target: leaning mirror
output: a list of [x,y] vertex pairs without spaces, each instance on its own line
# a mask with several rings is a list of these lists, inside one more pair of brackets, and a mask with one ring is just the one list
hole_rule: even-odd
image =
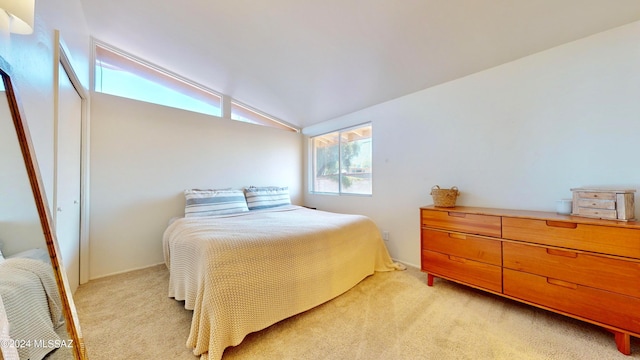
[[8,63],[0,57],[0,154],[0,359],[86,359],[86,356],[75,309],[65,274],[62,268],[49,210],[28,130],[12,80]]

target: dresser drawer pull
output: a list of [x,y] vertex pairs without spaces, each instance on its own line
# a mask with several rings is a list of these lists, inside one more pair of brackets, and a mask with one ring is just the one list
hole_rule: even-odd
[[448,215],[454,217],[459,217],[463,218],[466,217],[466,213],[452,212],[448,212]]
[[546,252],[550,255],[561,256],[571,258],[577,258],[577,256],[578,254],[574,252],[561,250],[553,249],[546,249]]
[[547,226],[552,227],[566,228],[573,229],[577,228],[577,223],[573,223],[567,222],[557,221],[547,220],[546,223]]
[[554,285],[559,286],[570,289],[574,289],[573,290],[577,289],[577,285],[576,284],[560,280],[551,278],[547,278],[547,283]]
[[467,236],[462,234],[453,233],[449,233],[449,237],[451,238],[462,239],[464,240],[467,239]]
[[453,261],[461,263],[466,263],[466,259],[463,258],[450,255],[449,254],[449,258],[452,262]]

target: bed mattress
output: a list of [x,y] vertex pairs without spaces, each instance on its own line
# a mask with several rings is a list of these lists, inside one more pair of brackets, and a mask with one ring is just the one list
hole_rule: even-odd
[[193,218],[180,218],[169,225],[163,236],[165,262],[170,271],[169,296],[185,302],[185,308],[194,311],[187,345],[203,359],[220,359],[226,347],[238,345],[247,334],[263,329],[279,321],[319,305],[345,292],[376,271],[388,271],[401,269],[402,265],[392,262],[376,224],[366,216],[330,213],[296,206],[286,206],[272,209],[251,211],[238,214]]

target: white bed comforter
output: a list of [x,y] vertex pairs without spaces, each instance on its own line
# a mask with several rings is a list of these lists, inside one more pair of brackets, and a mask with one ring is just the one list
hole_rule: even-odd
[[387,271],[403,268],[391,260],[378,229],[371,219],[364,216],[329,213],[296,206],[288,206],[269,210],[252,211],[239,214],[198,218],[182,218],[175,221],[166,229],[163,239],[165,262],[170,271],[169,296],[184,301],[186,309],[194,310],[187,346],[203,359],[220,359],[226,347],[239,344],[247,334],[263,329],[279,321],[312,308],[345,292],[375,271]]
[[54,343],[61,339],[54,330],[64,323],[61,301],[53,274],[51,265],[38,260],[23,258],[10,258],[0,264],[0,294],[3,314],[9,322],[9,335],[12,340],[4,339],[2,353],[15,353],[15,350],[9,349],[7,345],[17,345],[17,353],[21,359],[27,359],[36,360],[44,358],[46,354],[53,350],[50,341]]

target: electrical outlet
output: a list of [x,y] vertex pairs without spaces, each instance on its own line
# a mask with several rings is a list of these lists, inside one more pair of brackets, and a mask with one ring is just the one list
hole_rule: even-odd
[[383,230],[382,235],[384,241],[388,241],[390,240],[389,236],[389,232],[388,231],[384,231]]

